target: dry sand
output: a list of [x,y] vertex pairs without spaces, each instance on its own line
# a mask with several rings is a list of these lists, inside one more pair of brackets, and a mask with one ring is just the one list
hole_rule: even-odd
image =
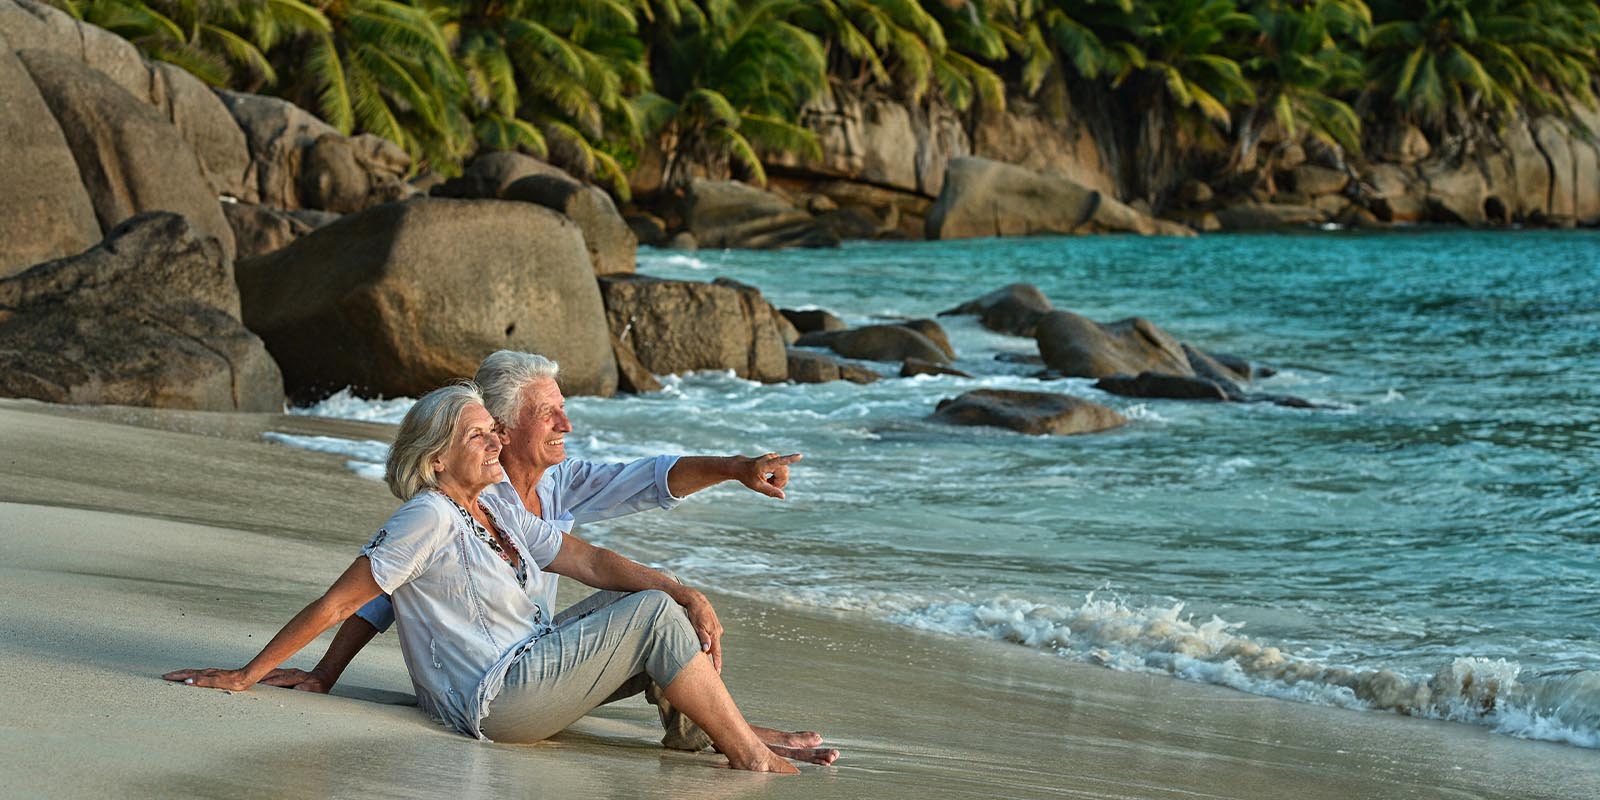
[[[410,686],[393,636],[381,637],[355,662],[332,698],[264,687],[236,695],[167,684],[158,675],[184,666],[237,666],[340,572],[395,503],[380,485],[348,474],[337,458],[259,442],[262,430],[388,437],[389,428],[267,415],[186,414],[125,409],[77,409],[0,400],[0,794],[10,797],[819,797],[1351,798],[1600,798],[1600,755],[1576,747],[1516,740],[1464,725],[1290,703],[1154,676],[1111,672],[1008,645],[921,634],[877,622],[715,597],[727,628],[727,678],[742,707],[756,721],[821,730],[844,754],[833,768],[806,766],[799,777],[756,776],[715,768],[719,757],[666,752],[657,747],[653,712],[640,701],[603,709],[550,742],[529,746],[488,745],[448,732],[408,705]],[[293,663],[310,666],[321,643]]]

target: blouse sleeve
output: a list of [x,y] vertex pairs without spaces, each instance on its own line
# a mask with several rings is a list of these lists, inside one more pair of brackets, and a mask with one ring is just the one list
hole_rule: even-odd
[[369,558],[374,579],[385,593],[391,593],[418,576],[450,538],[452,530],[450,518],[438,505],[422,497],[404,503],[360,552]]

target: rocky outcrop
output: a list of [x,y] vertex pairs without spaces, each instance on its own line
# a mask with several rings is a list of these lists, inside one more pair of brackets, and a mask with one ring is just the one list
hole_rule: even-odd
[[790,349],[787,352],[788,379],[795,383],[819,383],[830,382],[842,379],[853,383],[862,384],[877,382],[883,377],[874,370],[855,364],[839,361],[827,355],[808,350]]
[[898,375],[903,378],[921,375],[947,375],[965,378],[973,378],[971,374],[954,368],[914,358],[905,360]]
[[836,85],[801,107],[798,122],[816,133],[823,157],[815,161],[795,155],[768,156],[768,162],[783,169],[819,176],[848,178],[855,182],[932,197],[940,193],[949,159],[971,152],[968,137],[955,111],[936,103],[909,105],[878,94],[866,94]]
[[0,281],[0,395],[31,398],[60,403],[109,404],[220,411],[280,411],[283,403],[282,377],[259,339],[240,323],[240,302],[231,264],[217,241],[177,214],[157,213],[134,217],[112,230],[104,242],[79,255],[43,264]]
[[1042,317],[1038,323],[1036,335],[1040,352],[1049,368],[1069,377],[1101,378],[1117,374],[1134,375],[1148,371],[1184,376],[1194,374],[1178,341],[1146,318],[1134,317],[1107,324],[1100,324],[1069,311],[1057,310]]
[[597,187],[585,185],[569,177],[547,174],[535,174],[518,179],[505,188],[501,195],[503,199],[534,203],[554,210],[574,220],[582,231],[594,270],[597,275],[634,273],[637,244],[635,237],[609,196]]
[[1126,423],[1127,419],[1113,409],[1072,396],[1049,393],[984,389],[965,393],[955,398],[941,401],[931,419],[950,424],[1002,427],[1032,435],[1069,435],[1095,432],[1117,427]]
[[602,276],[598,281],[604,298],[605,318],[613,334],[631,346],[642,364],[653,374],[673,374],[701,370],[732,370],[738,377],[764,382],[782,382],[788,375],[784,343],[773,321],[774,312],[757,290],[726,285],[659,279],[641,275]]
[[347,137],[307,111],[278,98],[218,90],[217,95],[246,138],[257,203],[285,209],[311,208],[341,213],[349,213],[413,195],[416,191],[403,180],[410,167],[409,157],[395,144],[369,134]]
[[1055,175],[1108,196],[1118,196],[1114,172],[1089,129],[1079,118],[1050,119],[1045,113],[1028,103],[1012,98],[1005,112],[984,115],[976,124],[973,133],[973,155],[1018,166],[1039,173]]
[[1215,381],[1195,376],[1185,376],[1146,371],[1134,376],[1118,374],[1101,378],[1094,384],[1095,388],[1113,394],[1132,397],[1222,401],[1242,399],[1235,386],[1231,393],[1228,387]]
[[838,236],[816,221],[810,213],[798,208],[776,194],[734,181],[694,180],[683,199],[682,216],[687,229],[701,248],[732,248],[771,249],[791,247],[832,247],[839,243]]
[[780,309],[780,313],[789,321],[800,334],[804,334],[819,331],[828,332],[848,329],[848,325],[841,319],[835,315],[823,309]]
[[166,210],[186,215],[202,233],[217,238],[229,260],[234,256],[234,238],[192,149],[185,147],[177,129],[144,101],[134,96],[105,74],[72,57],[54,51],[28,49],[16,51],[53,116],[62,128],[102,229],[109,230],[125,220],[145,211]]
[[1023,283],[1013,283],[980,297],[939,313],[940,316],[976,314],[984,327],[997,332],[1017,336],[1034,337],[1038,320],[1053,309],[1051,303],[1035,285]]
[[913,358],[943,365],[951,360],[937,343],[917,331],[902,325],[874,325],[840,331],[820,331],[803,335],[795,344],[804,347],[826,347],[847,358],[866,360],[898,362]]
[[528,176],[545,175],[572,180],[572,176],[559,168],[524,154],[510,151],[493,151],[478,156],[469,163],[460,176],[450,179],[435,187],[431,192],[433,196],[474,199],[500,199],[512,184]]
[[1320,223],[1328,219],[1329,214],[1311,205],[1247,202],[1218,210],[1216,216],[1223,230],[1256,230],[1306,226]]
[[922,335],[937,346],[941,350],[948,361],[954,361],[957,356],[947,334],[941,325],[936,320],[923,318],[906,320],[896,324],[914,331]]
[[[41,262],[81,252],[100,240],[101,230],[89,196],[82,183],[75,160],[62,131],[20,60],[16,58],[4,34],[0,34],[0,98],[4,99],[5,112],[0,117],[0,176],[6,184],[0,195],[0,278]],[[8,13],[23,13],[13,5]],[[6,6],[0,3],[0,14],[6,13]]]
[[937,239],[1113,232],[1132,232],[1147,235],[1192,236],[1193,231],[1179,224],[1154,219],[1123,204],[1106,194],[1061,177],[1044,174],[987,159],[965,157],[951,160],[943,191],[927,217],[926,238]]
[[239,259],[258,257],[279,250],[319,227],[287,211],[254,204],[238,202],[223,202],[222,209],[234,235]]
[[528,203],[418,198],[406,202],[385,204],[340,219],[269,255],[239,262],[238,275],[246,324],[261,336],[281,366],[290,395],[302,400],[320,397],[349,385],[364,396],[416,396],[473,371],[481,357],[502,348],[541,353],[560,362],[562,388],[570,394],[612,395],[617,386],[617,372],[601,299],[577,224],[548,210]]
[[150,62],[150,104],[170,121],[197,156],[202,174],[214,195],[230,197],[253,202],[257,197],[249,150],[244,134],[217,95],[206,85],[182,68],[163,62]]
[[625,393],[640,394],[657,391],[663,388],[661,383],[653,373],[645,366],[629,343],[620,338],[614,332],[609,335],[618,370],[618,390]]

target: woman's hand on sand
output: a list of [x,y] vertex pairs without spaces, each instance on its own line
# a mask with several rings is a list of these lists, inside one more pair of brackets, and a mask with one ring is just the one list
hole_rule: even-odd
[[686,614],[694,629],[700,642],[702,651],[708,654],[716,671],[720,672],[722,667],[722,650],[720,641],[723,633],[723,628],[709,600],[702,593],[697,592],[684,607]]
[[784,490],[789,478],[789,465],[800,460],[803,456],[799,454],[782,455],[774,452],[755,458],[740,457],[734,468],[733,474],[736,480],[752,490],[777,499],[785,499]]
[[316,671],[308,671],[291,668],[277,668],[268,673],[259,683],[272,686],[317,693],[327,693],[331,690],[332,682]]
[[185,669],[169,672],[162,676],[165,680],[207,688],[213,688],[231,691],[247,691],[252,683],[247,680],[242,670],[207,668],[209,669]]

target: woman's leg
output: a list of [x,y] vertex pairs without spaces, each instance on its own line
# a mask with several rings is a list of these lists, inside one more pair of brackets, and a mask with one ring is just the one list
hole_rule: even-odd
[[693,720],[710,736],[718,750],[725,754],[734,768],[769,772],[798,773],[795,767],[777,756],[760,740],[735,705],[724,684],[707,657],[697,651],[693,659],[678,672],[675,678],[665,685],[665,695],[670,702]]

